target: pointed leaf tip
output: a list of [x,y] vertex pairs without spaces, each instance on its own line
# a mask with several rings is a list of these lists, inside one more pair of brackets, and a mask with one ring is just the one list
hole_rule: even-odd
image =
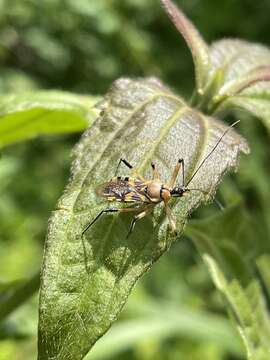
[[160,0],[162,5],[177,29],[181,33],[185,40],[192,54],[193,59],[195,67],[195,74],[196,80],[197,92],[201,94],[206,85],[210,66],[210,58],[209,53],[208,46],[201,36],[198,31],[190,21],[184,14],[172,1],[168,0]]

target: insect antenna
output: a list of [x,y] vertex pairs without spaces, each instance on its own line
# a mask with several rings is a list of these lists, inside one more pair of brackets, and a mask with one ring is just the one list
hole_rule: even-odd
[[[192,175],[191,177],[185,186],[186,187],[187,187],[196,175],[206,161],[213,153],[220,143],[224,137],[234,126],[240,122],[240,120],[237,120],[237,121],[230,125],[223,133],[213,148],[206,156],[202,161],[198,167]],[[195,190],[197,189],[192,189]],[[199,190],[198,188],[197,190]]]

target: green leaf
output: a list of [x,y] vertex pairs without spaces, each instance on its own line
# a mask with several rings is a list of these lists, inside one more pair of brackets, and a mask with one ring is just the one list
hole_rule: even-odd
[[[219,90],[218,96],[230,97],[240,93],[244,90],[251,87],[255,84],[260,84],[257,87],[257,95],[263,91],[265,96],[265,90],[270,89],[270,84],[265,84],[267,85],[266,89],[262,89],[266,81],[266,83],[270,81],[270,66],[260,66],[245,73],[245,76],[239,77],[236,81],[232,81],[227,83],[221,88]],[[253,90],[254,93],[254,89]]]
[[258,258],[257,263],[258,268],[262,277],[263,281],[267,291],[269,301],[270,299],[270,255],[268,254],[266,255],[262,255],[262,256]]
[[240,109],[244,110],[256,117],[261,119],[270,132],[270,69],[269,65],[270,61],[270,49],[261,45],[238,40],[230,40],[222,40],[213,44],[210,49],[211,58],[213,66],[209,74],[213,81],[218,78],[218,84],[216,84],[215,90],[208,104],[207,112],[213,113],[217,116],[221,116],[229,112]]
[[225,40],[220,40],[213,43],[210,48],[210,55],[212,66],[209,76],[213,78],[215,73],[221,69],[223,72],[223,83],[222,81],[219,91],[221,95],[223,92],[223,86],[233,85],[241,79],[245,78],[246,74],[247,74],[259,67],[268,67],[270,59],[270,50],[265,46],[258,44],[236,39],[223,39]]
[[83,130],[91,124],[98,115],[98,110],[93,108],[98,99],[97,97],[83,96],[57,91],[39,91],[31,93],[10,95],[0,97],[0,148],[13,143],[29,139],[41,135],[47,135],[74,132]]
[[[241,203],[231,206],[219,214],[203,220],[194,220],[190,221],[186,229],[186,234],[192,238],[199,250],[201,254],[207,253],[212,255],[218,262],[226,276],[231,279],[238,277],[244,285],[248,284],[252,277],[249,264],[249,259],[254,257],[254,251],[259,252],[254,246],[254,242],[253,238],[254,232],[251,222]],[[258,240],[257,245],[260,243]],[[222,234],[220,231],[222,228]]]
[[269,359],[270,353],[269,345],[270,327],[270,318],[265,305],[266,300],[262,290],[258,281],[254,274],[254,259],[258,255],[254,243],[256,234],[240,203],[227,209],[223,213],[206,220],[195,221],[191,221],[186,230],[188,236],[192,238],[200,252],[209,270],[211,276],[217,288],[223,295],[233,317],[246,348],[248,359],[253,360],[264,360]]
[[237,334],[235,330],[226,319],[220,316],[183,307],[179,307],[172,303],[165,303],[150,302],[146,305],[142,304],[143,311],[140,317],[135,320],[131,320],[123,321],[113,326],[111,330],[99,341],[86,358],[90,360],[109,358],[129,349],[136,346],[138,344],[146,341],[150,342],[155,341],[165,341],[172,337],[179,336],[197,341],[210,341],[234,355],[240,355],[243,353],[240,341],[235,335]]
[[23,303],[38,290],[40,283],[40,274],[38,273],[33,275],[30,279],[26,280],[20,280],[9,283],[0,283],[0,322],[19,306]]
[[[39,359],[81,359],[93,345],[109,328],[120,312],[136,282],[151,266],[180,236],[189,213],[202,202],[210,199],[225,172],[236,165],[240,150],[248,153],[248,147],[244,139],[233,130],[226,136],[218,148],[205,163],[191,183],[190,187],[203,189],[208,195],[193,190],[179,201],[171,201],[171,206],[178,230],[178,236],[172,234],[168,227],[162,204],[156,206],[153,216],[148,216],[139,222],[130,237],[126,238],[132,216],[127,214],[103,217],[90,228],[82,242],[82,232],[85,227],[100,211],[108,206],[95,193],[96,186],[110,179],[114,174],[119,158],[123,157],[136,166],[136,170],[149,179],[152,160],[156,160],[161,178],[168,182],[175,164],[181,156],[185,159],[186,181],[190,178],[200,162],[213,147],[227,127],[223,124],[191,109],[179,98],[157,80],[152,78],[144,80],[121,79],[115,82],[104,100],[102,114],[92,127],[83,136],[75,151],[75,159],[72,169],[72,177],[50,221],[42,273],[42,282],[40,298],[39,343]],[[122,169],[124,175],[129,172]]]
[[174,5],[172,1],[168,0],[160,0],[163,5],[165,10],[177,29],[183,36],[192,54],[193,59],[195,68],[197,90],[199,94],[203,94],[206,85],[208,80],[208,73],[211,65],[208,46],[205,42],[200,34],[194,26],[190,21],[178,7]]
[[196,81],[196,91],[192,100],[193,105],[207,113],[219,116],[239,108],[244,110],[261,119],[270,132],[270,69],[269,65],[270,61],[270,50],[262,45],[236,39],[227,39],[218,41],[212,44],[209,48],[195,27],[186,17],[181,10],[177,7],[169,0],[160,0],[163,5],[165,10],[177,29],[183,36],[192,54],[195,67]]
[[242,110],[244,110],[254,116],[262,120],[263,123],[270,133],[270,84],[262,83],[253,86],[236,95],[232,96],[228,98],[216,109],[215,114],[218,116],[223,116],[227,113]]
[[238,329],[246,348],[248,359],[253,360],[267,360],[270,356],[269,342],[270,332],[270,319],[266,307],[262,291],[257,281],[253,280],[246,288],[242,287],[239,281],[235,280],[229,281],[226,280],[216,261],[210,255],[204,255],[204,259],[208,267],[216,286],[226,299],[230,307],[236,323],[238,324]]

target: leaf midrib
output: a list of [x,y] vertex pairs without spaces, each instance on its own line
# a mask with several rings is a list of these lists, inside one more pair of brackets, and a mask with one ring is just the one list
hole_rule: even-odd
[[159,136],[156,139],[151,147],[147,152],[147,154],[142,161],[140,166],[138,167],[137,168],[139,173],[144,173],[146,170],[146,165],[147,167],[149,161],[153,160],[155,152],[158,147],[175,123],[179,118],[180,117],[185,114],[185,112],[191,111],[191,109],[187,106],[183,106],[185,107],[180,108],[174,112],[174,114],[169,118],[159,132]]
[[[96,159],[89,168],[88,172],[85,175],[83,180],[81,184],[81,186],[83,186],[85,181],[88,176],[95,168],[100,162],[102,158],[117,136],[128,124],[131,120],[133,120],[134,115],[141,110],[146,106],[150,104],[156,99],[160,97],[165,98],[172,98],[180,103],[184,105],[184,104],[181,99],[178,98],[167,94],[165,93],[155,93],[155,94],[142,103],[128,115],[126,121],[124,121],[122,125],[116,130],[108,140],[108,141],[98,154],[98,156]],[[74,204],[76,203],[77,199],[77,197],[74,202]]]
[[[183,103],[184,104],[181,100],[176,97],[161,93],[155,93],[155,94],[142,103],[135,109],[130,113],[126,120],[113,134],[105,145],[101,152],[99,152],[99,155],[92,165],[91,167],[85,175],[85,176],[82,182],[81,186],[83,186],[83,184],[89,174],[99,163],[107,149],[108,149],[116,137],[125,127],[133,118],[135,114],[159,97],[163,97],[172,98],[182,104]],[[115,281],[115,283],[111,293],[111,297],[109,301],[108,300],[107,310],[111,304],[111,302],[113,298],[116,287],[117,281]],[[73,205],[72,210],[77,201],[80,191],[79,191],[74,201]],[[116,217],[113,217],[111,223],[111,227],[110,225],[111,228],[116,220]],[[85,293],[85,288],[88,284],[86,283],[83,287],[81,293]],[[81,304],[79,302],[76,308],[76,309],[80,308]],[[61,246],[60,252],[63,253],[63,246]],[[73,313],[73,316],[77,313],[79,312],[75,310]],[[61,259],[61,256],[59,256],[59,259]],[[106,310],[103,312],[106,313]]]

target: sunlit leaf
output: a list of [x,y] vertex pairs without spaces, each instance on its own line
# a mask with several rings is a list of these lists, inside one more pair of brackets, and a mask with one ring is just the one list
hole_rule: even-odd
[[[177,97],[156,79],[137,80],[121,79],[114,83],[103,104],[102,115],[84,135],[76,148],[71,179],[52,216],[49,227],[43,268],[40,301],[39,344],[39,359],[55,358],[64,359],[79,359],[83,357],[100,336],[104,334],[118,315],[135,283],[151,266],[178,238],[191,211],[214,194],[217,185],[226,171],[237,164],[239,151],[248,152],[246,141],[233,130],[229,132],[217,149],[202,167],[190,185],[208,192],[207,196],[195,190],[180,200],[171,203],[178,230],[178,236],[173,235],[168,228],[168,221],[164,213],[162,205],[157,205],[153,217],[149,216],[139,222],[130,238],[126,238],[131,219],[130,215],[105,216],[86,233],[82,243],[82,232],[85,227],[106,205],[103,200],[96,197],[95,190],[97,185],[110,179],[114,174],[119,158],[123,157],[136,166],[137,171],[149,178],[152,160],[156,160],[161,177],[166,182],[170,177],[174,166],[180,156],[185,159],[186,180],[188,180],[202,159],[208,154],[227,127],[222,123],[198,113],[187,106],[181,98]],[[121,169],[123,175],[129,172],[125,169]]]
[[254,116],[262,120],[262,121],[270,132],[270,83],[260,83],[253,86],[245,90],[238,94],[229,97],[217,107],[215,113],[222,116],[227,113],[235,111],[244,110]]
[[207,111],[218,116],[231,111],[242,109],[261,119],[267,128],[270,129],[270,51],[268,48],[261,45],[238,40],[222,40],[213,44],[210,49],[211,58],[213,66],[209,74],[213,81],[218,81],[211,99],[209,101]]
[[246,76],[246,74],[259,67],[269,66],[270,56],[270,50],[266,47],[262,45],[241,40],[235,39],[223,39],[225,40],[220,40],[213,43],[210,48],[210,54],[212,65],[210,75],[212,75],[220,69],[223,69],[223,84],[235,83]]
[[81,131],[88,127],[98,115],[98,110],[93,108],[98,99],[97,97],[83,96],[56,91],[39,91],[31,93],[9,95],[0,97],[0,148],[15,142],[21,141],[41,135],[47,135],[67,133]]
[[194,98],[192,100],[193,105],[209,114],[222,115],[235,109],[242,109],[261,119],[268,129],[270,129],[270,104],[269,100],[270,86],[270,50],[262,45],[236,39],[227,39],[218,41],[208,47],[197,30],[178,7],[169,0],[160,0],[178,31],[181,33],[189,47],[193,57],[196,76],[196,90]]
[[[259,84],[256,92],[258,96],[262,92],[265,96],[265,90],[270,89],[270,83],[266,85],[268,86],[264,90],[265,83],[270,82],[270,71],[270,66],[260,66],[250,71],[246,72],[245,76],[237,78],[236,77],[236,81],[230,81],[220,88],[217,96],[223,97],[230,97],[243,92],[246,89],[251,87],[255,84]],[[254,94],[254,89],[252,89]]]

